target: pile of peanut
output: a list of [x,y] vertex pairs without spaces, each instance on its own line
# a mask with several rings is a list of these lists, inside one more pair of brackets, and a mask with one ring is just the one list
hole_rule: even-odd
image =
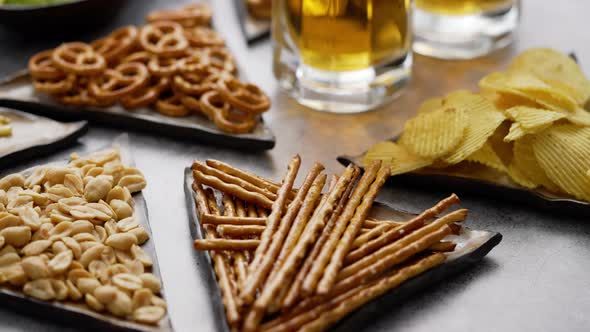
[[84,303],[93,310],[148,324],[156,324],[166,315],[166,302],[159,296],[161,286],[160,280],[150,272],[153,263],[150,257],[140,246],[150,238],[148,232],[138,224],[134,214],[134,201],[131,194],[142,190],[147,185],[143,175],[138,169],[122,165],[118,148],[95,153],[83,158],[73,153],[68,166],[38,166],[26,177],[21,174],[12,174],[0,179],[0,285],[9,284],[20,288],[27,296],[46,301],[56,300]]

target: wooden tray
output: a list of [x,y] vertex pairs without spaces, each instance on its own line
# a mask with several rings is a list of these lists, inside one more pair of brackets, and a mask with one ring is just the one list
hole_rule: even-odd
[[20,112],[4,110],[0,110],[0,114],[11,119],[12,136],[6,137],[0,137],[0,169],[11,166],[18,162],[35,157],[51,153],[56,150],[64,148],[75,143],[77,139],[86,133],[88,129],[88,123],[83,121],[64,123],[58,122],[47,118]]
[[8,78],[0,79],[0,106],[16,109],[39,115],[51,117],[60,120],[75,120],[84,119],[107,126],[143,131],[156,135],[168,136],[185,140],[233,148],[253,150],[263,150],[272,149],[275,144],[275,136],[262,120],[252,133],[235,135],[226,133],[217,128],[214,123],[203,116],[195,114],[185,117],[178,118],[165,116],[152,109],[139,109],[131,111],[126,110],[118,104],[107,108],[100,108],[86,107],[82,108],[66,106],[58,103],[45,94],[37,93],[31,83],[31,78],[25,70]]
[[[488,231],[472,230],[465,227],[459,236],[448,236],[458,244],[456,250],[447,254],[448,258],[443,264],[424,273],[404,283],[399,287],[359,309],[338,323],[332,330],[337,331],[361,331],[369,319],[388,313],[394,306],[403,305],[403,299],[419,292],[423,289],[436,284],[441,281],[479,261],[501,241],[502,237],[500,233]],[[204,267],[198,271],[206,280],[212,306],[214,307],[215,319],[218,323],[217,331],[228,332],[229,328],[226,321],[224,307],[209,253],[205,251],[197,251],[196,256],[199,266]],[[203,233],[200,225],[192,187],[193,180],[191,168],[186,168],[184,186],[186,201],[189,217],[189,223],[192,239],[201,239]],[[394,209],[383,203],[375,202],[370,215],[377,218],[400,221],[408,220],[416,215]]]
[[[71,302],[55,301],[51,302],[38,300],[24,295],[21,291],[9,286],[3,285],[0,289],[0,305],[6,308],[18,311],[24,314],[32,315],[59,323],[64,325],[79,328],[83,327],[83,330],[104,331],[163,332],[172,332],[173,328],[168,313],[158,326],[153,326],[141,324],[119,318],[106,313],[98,313],[89,309],[85,305]],[[152,273],[161,279],[154,243],[150,228],[146,202],[141,192],[133,195],[135,202],[135,214],[139,224],[145,228],[150,235],[150,240],[141,246],[150,256],[153,260]],[[127,136],[123,135],[116,139],[114,144],[120,146],[122,161],[127,165],[133,165],[127,143]],[[34,167],[21,172],[28,175],[33,171]],[[165,292],[162,288],[162,297]]]

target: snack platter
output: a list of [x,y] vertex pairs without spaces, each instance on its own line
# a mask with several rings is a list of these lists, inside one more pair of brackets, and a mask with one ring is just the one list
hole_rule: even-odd
[[[0,286],[0,297],[3,307],[58,322],[67,326],[84,326],[92,330],[110,331],[167,332],[173,331],[168,313],[156,324],[143,324],[115,316],[106,312],[98,312],[89,308],[84,302],[84,297],[81,301],[73,302],[72,300],[50,301],[41,300],[24,294],[16,287],[5,283]],[[151,234],[146,202],[141,192],[133,193],[132,198],[134,202],[134,216],[139,226],[146,230],[149,238],[141,247],[150,258],[153,264],[150,271],[156,278],[161,279],[154,243]],[[121,156],[121,161],[126,165],[134,165],[127,144],[127,137],[123,135],[116,139],[111,148],[119,149]],[[34,173],[38,165],[19,173],[26,177]],[[62,166],[65,161],[57,161],[43,166]],[[105,148],[98,151],[107,151]]]
[[9,118],[12,129],[12,135],[5,137],[0,137],[0,167],[6,167],[19,161],[34,156],[49,153],[57,149],[65,147],[74,144],[76,140],[87,132],[88,128],[88,123],[84,121],[61,123],[45,118],[30,114],[10,111],[1,111],[0,115]]

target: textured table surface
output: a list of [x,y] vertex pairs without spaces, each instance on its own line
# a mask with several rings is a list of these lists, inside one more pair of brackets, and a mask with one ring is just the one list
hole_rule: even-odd
[[[518,52],[529,47],[550,46],[565,52],[574,51],[586,71],[590,71],[590,45],[586,28],[590,2],[578,0],[559,3],[548,0],[524,0],[522,22],[516,43],[512,47],[482,59],[460,62],[446,62],[416,56],[413,82],[404,95],[392,104],[370,113],[343,116],[319,113],[302,108],[279,92],[271,72],[271,47],[268,41],[248,49],[242,37],[231,1],[214,1],[216,25],[226,37],[250,80],[262,86],[273,98],[274,110],[264,116],[277,136],[277,145],[272,151],[254,154],[222,149],[151,136],[147,133],[130,132],[135,162],[145,173],[149,184],[145,194],[171,318],[177,331],[214,331],[215,326],[206,289],[196,270],[208,267],[196,265],[190,238],[183,196],[183,169],[194,159],[217,158],[273,178],[279,178],[291,156],[297,152],[303,157],[303,169],[307,169],[316,160],[324,163],[329,171],[339,172],[343,169],[334,159],[340,154],[358,154],[380,140],[396,135],[422,99],[460,88],[473,89],[478,79],[490,71],[502,67]],[[502,197],[492,198],[482,195],[457,191],[471,213],[467,224],[474,228],[495,230],[504,234],[504,240],[480,264],[407,300],[403,306],[384,310],[384,314],[367,317],[366,331],[558,331],[590,331],[590,223],[588,218],[566,215],[561,210],[550,214],[535,207],[514,203]],[[58,34],[27,36],[0,26],[0,77],[21,68],[29,55],[38,50],[52,46],[65,39],[90,40],[124,24],[139,23],[150,9],[173,6],[176,1],[130,0],[117,16],[106,19],[104,26],[63,31]],[[451,192],[453,188],[413,188],[407,185],[397,186],[394,181],[384,189],[380,199],[406,211],[420,211]],[[13,312],[0,306],[0,331],[56,331],[69,329]],[[77,147],[57,153],[62,157],[73,151],[92,150],[106,145],[121,131],[94,126]],[[14,170],[47,160],[43,159],[15,166]]]

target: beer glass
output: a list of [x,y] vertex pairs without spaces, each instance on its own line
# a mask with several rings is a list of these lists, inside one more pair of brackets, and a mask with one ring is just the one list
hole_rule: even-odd
[[316,110],[344,113],[361,112],[375,108],[389,101],[396,96],[409,80],[412,60],[411,43],[410,0],[273,0],[272,6],[273,64],[273,71],[281,87],[300,103]]
[[484,55],[510,44],[513,38],[513,32],[518,25],[520,10],[520,0],[415,0],[413,12],[414,37],[415,39],[413,48],[416,53],[439,58],[450,59],[468,59]]

